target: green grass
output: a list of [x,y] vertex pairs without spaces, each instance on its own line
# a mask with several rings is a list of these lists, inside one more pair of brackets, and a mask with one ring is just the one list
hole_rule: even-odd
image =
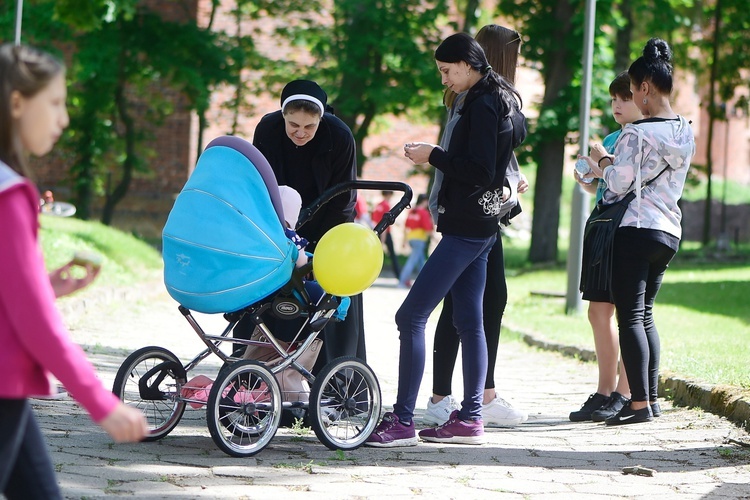
[[[656,300],[655,317],[661,340],[661,369],[692,380],[715,384],[727,384],[750,389],[750,268],[750,243],[735,247],[727,254],[718,254],[713,246],[702,248],[697,242],[684,242],[666,275],[663,286]],[[570,209],[574,182],[571,175],[563,175],[557,264],[539,267],[526,262],[529,242],[505,239],[504,246],[509,292],[509,301],[505,314],[504,324],[525,333],[534,333],[552,342],[583,347],[593,350],[593,337],[586,315],[586,301],[579,315],[566,315],[564,298],[532,295],[532,291],[565,293],[567,286],[565,265],[569,241]],[[727,185],[727,203],[750,203],[750,190],[733,182]],[[705,182],[685,187],[685,199],[696,200],[705,197]],[[522,217],[532,217],[533,191],[521,197],[524,210]],[[535,168],[523,168],[533,190]],[[720,197],[722,182],[714,182],[714,198]]]
[[[661,340],[661,371],[669,371],[689,379],[714,384],[726,384],[750,389],[750,308],[747,301],[750,296],[750,260],[726,263],[699,260],[688,251],[688,258],[678,256],[668,270],[656,302],[654,313]],[[509,303],[505,313],[505,325],[525,333],[534,333],[552,342],[578,346],[593,350],[593,338],[586,314],[586,301],[580,314],[566,315],[564,298],[532,294],[532,292],[552,292],[565,293],[567,281],[564,265],[546,269],[530,270],[508,269]],[[511,254],[520,253],[524,250],[509,244]]]
[[89,222],[71,218],[61,218],[46,216],[40,216],[40,241],[45,258],[45,262],[49,270],[54,269],[68,262],[78,250],[93,252],[103,257],[102,271],[92,286],[125,286],[159,279],[162,266],[160,254],[153,247],[129,234],[96,222]]

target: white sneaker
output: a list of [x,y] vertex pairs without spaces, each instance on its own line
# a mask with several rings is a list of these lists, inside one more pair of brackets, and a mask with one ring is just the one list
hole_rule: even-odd
[[428,398],[427,408],[422,419],[423,423],[438,426],[442,425],[448,421],[452,412],[459,409],[458,404],[450,394],[437,403],[432,403],[432,397]]
[[528,419],[528,413],[515,408],[507,401],[496,394],[495,399],[483,406],[481,412],[483,421],[485,427],[513,427],[522,423]]

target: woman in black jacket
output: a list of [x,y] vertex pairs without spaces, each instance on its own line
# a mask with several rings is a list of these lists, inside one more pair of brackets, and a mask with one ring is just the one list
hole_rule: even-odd
[[[285,86],[280,97],[281,109],[264,116],[256,127],[253,143],[270,163],[279,185],[290,186],[300,193],[303,206],[308,206],[327,189],[339,183],[356,179],[356,151],[354,138],[350,130],[339,118],[328,112],[327,95],[317,83],[309,80],[295,80]],[[312,373],[317,373],[328,361],[344,355],[366,359],[362,302],[362,295],[352,297],[347,317],[343,322],[331,324],[324,329],[322,354],[318,358]],[[356,191],[338,195],[325,205],[304,225],[298,230],[298,234],[309,241],[307,250],[313,252],[318,241],[327,231],[336,225],[354,220]],[[272,321],[272,331],[282,339],[293,337],[299,328],[296,321]],[[234,332],[235,337],[250,339],[254,326],[250,319],[239,322]]]
[[454,321],[462,345],[464,388],[462,408],[453,412],[450,419],[440,427],[419,431],[420,438],[430,441],[480,445],[483,440],[482,399],[487,367],[487,352],[482,319],[482,297],[486,279],[487,256],[496,239],[505,172],[514,148],[525,138],[525,120],[520,111],[520,97],[512,85],[491,69],[481,45],[464,32],[446,38],[435,52],[436,65],[442,76],[442,83],[458,94],[468,91],[447,149],[427,143],[405,144],[405,156],[415,163],[429,162],[445,175],[438,196],[438,213],[437,230],[442,233],[442,239],[428,260],[396,315],[396,321],[400,334],[399,378],[397,400],[392,413],[387,413],[366,444],[378,447],[412,446],[417,444],[413,415],[425,363],[425,327],[428,317],[449,291],[454,299]]

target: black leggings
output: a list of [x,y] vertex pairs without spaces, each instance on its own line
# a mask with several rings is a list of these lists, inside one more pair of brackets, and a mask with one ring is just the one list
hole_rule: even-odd
[[62,498],[57,483],[52,463],[42,434],[27,399],[0,399],[0,470],[0,492],[4,494],[8,500],[18,499],[31,500],[37,499],[42,500]]
[[[504,261],[501,234],[498,234],[497,240],[491,249],[488,256],[487,271],[487,279],[483,296],[483,322],[488,354],[488,365],[485,385],[485,389],[495,389],[494,374],[502,320],[508,297],[504,268]],[[442,311],[435,332],[433,356],[433,393],[444,396],[452,394],[452,378],[460,342],[453,321],[453,302],[450,293],[444,298]]]
[[622,358],[630,385],[632,401],[657,401],[660,351],[660,340],[653,316],[654,302],[669,263],[675,254],[675,250],[660,242],[643,236],[651,232],[647,230],[629,231],[618,230],[614,242],[614,261],[612,279],[612,288],[618,323],[620,345]]

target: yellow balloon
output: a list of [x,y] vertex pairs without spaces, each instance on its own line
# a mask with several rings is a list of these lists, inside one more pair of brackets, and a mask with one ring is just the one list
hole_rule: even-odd
[[320,239],[315,249],[313,259],[313,270],[316,279],[324,290],[332,295],[343,296],[355,295],[367,289],[379,275],[382,268],[384,256],[381,243],[374,231],[357,223],[344,223],[330,229]]

